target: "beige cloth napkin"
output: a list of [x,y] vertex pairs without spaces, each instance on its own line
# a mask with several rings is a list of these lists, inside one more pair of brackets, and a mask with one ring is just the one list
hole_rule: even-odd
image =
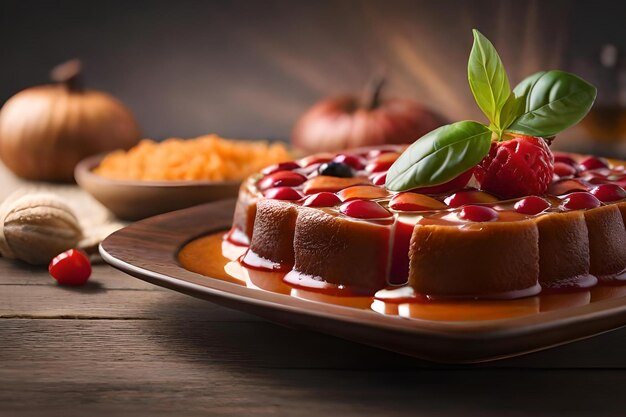
[[126,224],[116,219],[111,212],[87,193],[74,184],[59,184],[24,181],[15,176],[0,162],[0,203],[4,201],[6,197],[40,192],[51,193],[58,196],[71,208],[78,220],[83,232],[84,238],[79,244],[80,247],[92,253],[96,253],[98,244],[107,236]]

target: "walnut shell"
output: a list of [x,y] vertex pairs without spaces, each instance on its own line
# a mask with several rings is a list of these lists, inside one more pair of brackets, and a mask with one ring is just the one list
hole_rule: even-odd
[[7,198],[0,207],[0,254],[5,257],[19,259],[32,264],[48,264],[52,258],[60,253],[76,246],[82,237],[82,232],[78,220],[70,208],[57,196],[47,193],[35,193],[23,195],[14,195]]

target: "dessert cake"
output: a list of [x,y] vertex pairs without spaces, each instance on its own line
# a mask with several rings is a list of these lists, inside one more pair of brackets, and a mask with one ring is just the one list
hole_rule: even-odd
[[568,154],[554,154],[554,174],[544,195],[503,199],[478,188],[479,167],[438,189],[392,192],[384,187],[386,172],[404,149],[398,145],[375,149],[363,149],[337,155],[322,154],[272,166],[247,179],[241,187],[232,229],[226,236],[228,243],[247,248],[240,261],[246,267],[284,273],[284,281],[293,286],[342,295],[370,295],[382,289],[403,287],[402,296],[493,298],[518,298],[544,291],[587,288],[601,281],[610,283],[626,279],[626,167],[599,158]]
[[477,104],[490,121],[486,124],[467,120],[442,126],[416,140],[409,147],[393,146],[355,150],[336,155],[321,154],[269,167],[245,181],[240,192],[232,230],[227,235],[226,245],[238,245],[246,250],[239,260],[246,267],[275,272],[289,286],[338,295],[373,295],[381,299],[426,298],[519,298],[535,295],[542,291],[562,291],[588,288],[597,284],[626,282],[626,167],[603,159],[572,154],[554,154],[549,147],[556,135],[583,119],[595,101],[596,89],[580,77],[561,71],[542,71],[525,78],[512,90],[503,65],[493,45],[476,30],[468,65],[468,81]]

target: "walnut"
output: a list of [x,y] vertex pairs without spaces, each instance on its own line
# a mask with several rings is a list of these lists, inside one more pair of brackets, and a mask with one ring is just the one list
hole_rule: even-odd
[[78,221],[74,213],[60,198],[53,194],[40,192],[27,194],[15,194],[8,197],[0,207],[0,255],[9,258],[20,259],[32,264],[48,264],[53,257],[64,251],[77,246],[83,235]]

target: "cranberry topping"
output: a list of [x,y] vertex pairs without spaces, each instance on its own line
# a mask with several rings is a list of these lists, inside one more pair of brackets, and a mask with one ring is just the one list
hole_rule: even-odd
[[303,168],[299,168],[298,172],[308,177],[309,178],[313,178],[319,175],[318,171],[319,167],[321,164],[316,163]]
[[393,165],[400,155],[401,154],[395,153],[388,153],[378,157],[372,161],[366,166],[366,170],[373,173],[386,171]]
[[333,193],[329,192],[321,192],[308,196],[304,201],[303,205],[307,207],[331,207],[337,205],[341,203],[341,201],[337,195]]
[[562,153],[553,153],[555,163],[558,162],[566,164],[571,166],[575,167],[579,164],[572,157],[566,154]]
[[277,187],[271,188],[265,191],[264,196],[269,199],[284,200],[299,200],[304,196],[300,192],[290,187],[284,186],[280,186],[282,187]]
[[351,217],[362,219],[373,219],[386,218],[391,216],[391,213],[376,202],[364,200],[353,200],[343,204],[340,208],[341,213]]
[[380,162],[375,162],[371,163],[366,166],[366,170],[373,173],[387,171],[395,161],[378,161]]
[[306,181],[306,177],[298,173],[290,171],[279,171],[272,174],[266,176],[259,182],[258,186],[260,190],[265,190],[274,187],[293,186],[297,186],[301,184]]
[[461,191],[451,195],[445,199],[445,203],[450,207],[456,208],[468,204],[493,203],[498,201],[498,199],[492,195],[485,192],[474,190],[470,190],[466,191]]
[[498,215],[497,211],[490,207],[485,206],[471,205],[466,205],[460,210],[459,216],[461,219],[476,222],[486,222],[493,221],[498,219]]
[[608,162],[605,159],[596,157],[587,157],[580,162],[579,168],[584,171],[587,170],[599,169],[604,168],[608,168],[609,166]]
[[283,162],[269,166],[262,170],[261,173],[265,175],[269,175],[280,171],[290,171],[295,169],[300,168],[300,165],[294,161],[289,161],[287,162]]
[[300,165],[304,167],[308,167],[315,164],[319,164],[327,162],[333,159],[334,155],[330,153],[324,153],[322,154],[317,154],[306,157],[299,160]]
[[566,196],[563,201],[562,205],[565,209],[570,210],[589,209],[598,207],[602,204],[600,200],[593,195],[587,192],[575,192]]
[[570,179],[565,179],[559,181],[553,182],[548,189],[548,193],[554,195],[562,195],[570,192],[579,191],[585,191],[589,188],[586,185],[578,180]]
[[386,181],[387,172],[382,172],[371,176],[370,179],[374,185],[381,186],[385,185]]
[[359,156],[345,154],[341,154],[336,156],[333,160],[335,162],[343,163],[348,165],[357,170],[360,170],[364,168],[364,164],[361,158],[357,157]]
[[576,168],[573,166],[569,164],[562,162],[555,162],[554,165],[554,173],[560,177],[564,177],[575,176],[577,172]]
[[591,182],[595,181],[599,183],[606,182],[611,174],[611,170],[604,168],[599,168],[592,171],[585,172],[580,176],[585,180]]
[[534,215],[538,214],[542,212],[550,207],[550,203],[544,199],[540,197],[536,196],[529,196],[515,203],[514,208],[519,213],[530,215]]
[[609,202],[621,200],[626,198],[626,191],[621,187],[615,184],[604,184],[598,186],[594,188],[590,191],[596,198],[603,202]]

